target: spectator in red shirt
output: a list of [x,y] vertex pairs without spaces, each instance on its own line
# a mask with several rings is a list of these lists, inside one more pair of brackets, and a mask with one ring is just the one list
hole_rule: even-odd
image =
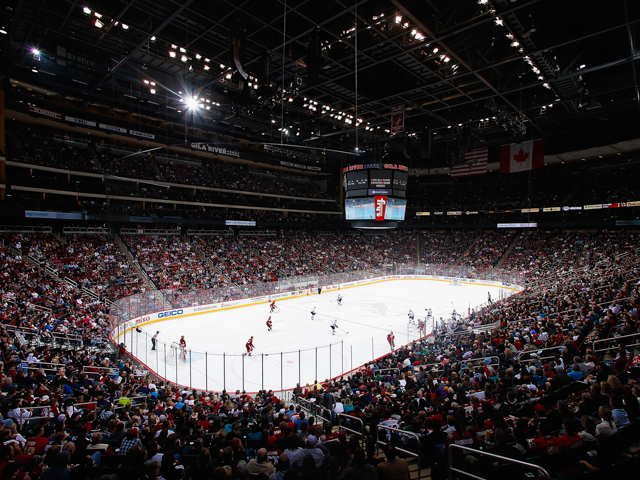
[[565,418],[563,422],[563,426],[565,434],[558,438],[561,444],[563,449],[569,449],[582,447],[584,444],[584,439],[577,432],[576,423],[571,419]]
[[466,430],[462,422],[458,421],[455,425],[455,430],[446,438],[445,443],[445,448],[446,450],[450,444],[455,444],[472,448],[474,447],[474,439],[471,433]]
[[43,426],[36,426],[33,431],[33,436],[29,437],[28,438],[23,451],[24,454],[32,456],[35,455],[44,455],[46,446],[50,445],[49,444],[49,440],[44,436],[45,430]]
[[547,422],[541,422],[538,428],[538,436],[530,442],[534,450],[540,453],[547,455],[558,453],[562,450],[562,445],[558,437],[551,435],[551,425]]

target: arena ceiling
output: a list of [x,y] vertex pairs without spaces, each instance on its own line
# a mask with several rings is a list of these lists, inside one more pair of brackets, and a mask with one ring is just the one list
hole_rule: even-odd
[[[465,148],[497,145],[535,138],[546,138],[548,153],[558,153],[639,137],[640,109],[637,75],[639,2],[625,0],[606,3],[565,0],[120,0],[81,2],[77,0],[10,0],[2,10],[1,65],[3,75],[86,101],[204,127],[258,142],[281,142],[353,152],[357,149],[373,151],[378,159],[392,151],[411,158],[412,166],[439,166],[450,161],[451,153]],[[405,106],[405,131],[394,135],[390,132],[392,107]],[[199,105],[189,111],[187,104],[195,98]]]

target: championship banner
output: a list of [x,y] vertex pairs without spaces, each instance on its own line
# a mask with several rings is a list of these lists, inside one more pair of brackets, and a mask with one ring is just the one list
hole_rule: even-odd
[[375,196],[375,221],[384,221],[385,217],[387,198],[386,196]]
[[405,109],[404,105],[400,105],[402,106],[393,107],[391,111],[391,134],[400,133],[404,132],[404,123]]

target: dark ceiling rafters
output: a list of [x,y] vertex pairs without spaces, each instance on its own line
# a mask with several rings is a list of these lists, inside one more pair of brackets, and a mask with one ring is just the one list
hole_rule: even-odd
[[115,72],[128,60],[132,58],[136,53],[149,43],[151,38],[157,35],[179,15],[192,4],[195,0],[184,0],[181,6],[170,15],[162,24],[157,27],[149,34],[131,51],[114,66],[109,71],[104,77],[91,87],[89,93],[93,92],[96,88],[98,88]]
[[[528,136],[552,137],[581,128],[593,133],[606,130],[607,117],[586,106],[592,98],[582,82],[584,78],[590,90],[606,98],[601,111],[622,110],[628,114],[628,98],[632,97],[640,113],[639,91],[632,84],[635,73],[634,39],[640,19],[640,7],[625,0],[625,12],[608,9],[605,24],[595,11],[583,11],[580,24],[566,23],[570,28],[561,28],[574,0],[558,3],[551,0],[490,0],[487,6],[474,1],[454,2],[443,0],[325,0],[321,5],[311,0],[287,0],[288,27],[284,41],[282,31],[285,0],[267,3],[256,0],[186,0],[113,0],[103,12],[110,19],[103,31],[95,27],[90,17],[83,15],[80,0],[63,0],[55,5],[41,0],[10,0],[15,7],[8,30],[13,41],[37,46],[42,39],[51,52],[57,38],[67,37],[70,45],[91,46],[98,57],[92,70],[77,73],[92,86],[80,93],[100,96],[99,86],[117,103],[126,85],[142,81],[148,72],[167,79],[168,85],[188,84],[192,91],[215,94],[222,106],[207,114],[217,127],[257,142],[273,132],[272,118],[280,116],[280,109],[256,111],[251,105],[258,92],[250,92],[249,108],[237,109],[245,104],[236,80],[223,78],[230,72],[217,70],[216,62],[232,65],[229,39],[232,22],[243,22],[247,57],[241,65],[253,76],[266,51],[272,55],[272,78],[299,76],[305,79],[307,39],[316,31],[334,47],[324,53],[324,64],[314,85],[300,87],[300,95],[354,115],[354,103],[358,102],[358,116],[365,120],[357,133],[363,142],[390,142],[393,149],[403,144],[387,133],[390,107],[405,104],[407,133],[420,133],[426,126],[439,133],[432,138],[446,151],[460,125],[492,115],[483,107],[490,98],[527,120]],[[284,105],[285,123],[301,129],[302,137],[289,139],[314,145],[353,150],[347,134],[356,128],[330,116],[328,111],[311,112],[297,99]],[[489,146],[509,141],[509,134],[490,122],[474,132]],[[29,58],[17,59],[16,65],[7,65],[8,48],[4,48],[0,65],[10,67],[11,75],[30,77]],[[188,50],[189,62],[169,58],[166,45],[179,44]],[[211,70],[205,73],[192,57],[197,52],[212,59]],[[543,72],[544,82],[527,70],[524,54]],[[343,33],[357,18],[359,49],[355,50],[352,33]],[[80,87],[40,75],[41,79],[70,91]],[[361,81],[357,99],[353,79],[356,54]],[[509,48],[504,37],[510,31],[524,50]],[[537,34],[523,34],[532,17],[538,24]],[[172,94],[154,98],[162,103],[178,102],[180,98]],[[618,42],[603,56],[602,42]],[[420,41],[408,34],[416,28],[426,37]],[[392,24],[395,14],[403,15],[402,28]],[[437,60],[443,52],[451,58],[449,65]],[[495,26],[496,15],[503,19],[504,26]],[[100,2],[89,2],[89,7],[101,9]],[[128,33],[115,24],[129,24]],[[564,125],[569,120],[580,127]],[[441,53],[431,52],[436,45]],[[624,46],[619,42],[624,32]],[[158,42],[148,42],[155,35]]]

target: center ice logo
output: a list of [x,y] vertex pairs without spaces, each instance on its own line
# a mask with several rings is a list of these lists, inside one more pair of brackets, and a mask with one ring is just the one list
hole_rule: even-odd
[[361,304],[360,306],[364,312],[365,311],[370,312],[378,315],[385,316],[387,313],[388,309],[385,303],[375,303],[373,304]]

